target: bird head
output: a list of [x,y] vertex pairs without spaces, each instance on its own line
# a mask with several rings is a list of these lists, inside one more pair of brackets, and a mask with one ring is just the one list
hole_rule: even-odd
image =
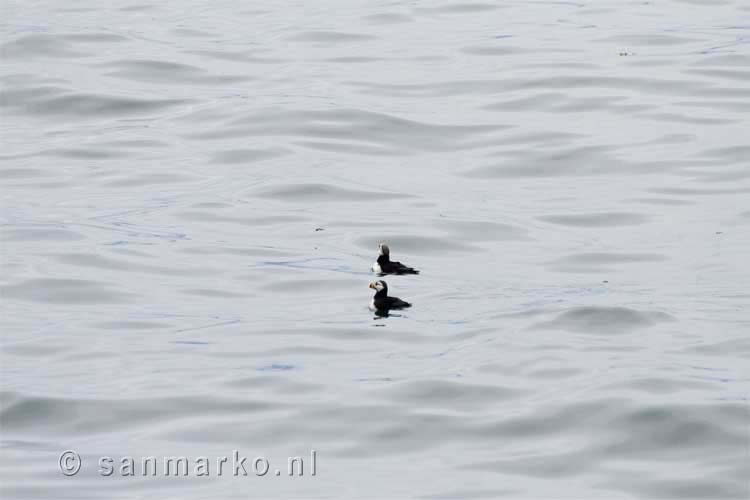
[[383,290],[387,291],[387,285],[385,281],[381,280],[377,281],[374,281],[369,284],[369,288],[376,290],[378,292],[385,291]]

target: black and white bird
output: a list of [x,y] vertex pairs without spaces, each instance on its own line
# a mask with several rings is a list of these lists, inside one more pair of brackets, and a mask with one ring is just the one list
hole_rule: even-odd
[[379,255],[372,267],[373,272],[383,275],[388,274],[394,274],[398,275],[405,274],[419,274],[419,271],[411,267],[405,265],[400,262],[390,260],[390,251],[388,246],[384,243],[379,243]]
[[369,288],[377,290],[370,304],[370,309],[379,312],[386,312],[391,309],[401,309],[411,307],[411,304],[399,298],[388,296],[388,286],[384,280],[370,282]]

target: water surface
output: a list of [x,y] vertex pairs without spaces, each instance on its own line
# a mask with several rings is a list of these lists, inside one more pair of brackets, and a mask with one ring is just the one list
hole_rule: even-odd
[[[2,493],[8,498],[248,498],[749,498],[749,390],[750,176],[750,8],[744,1],[580,2],[449,2],[324,2],[245,5],[235,2],[5,2],[0,30],[2,143],[0,158],[2,269]],[[318,454],[315,477],[100,477],[97,457],[248,455],[284,465],[288,456],[307,456],[313,448]],[[376,320],[368,310],[370,265],[382,240],[389,242],[394,258],[422,269],[422,275],[388,278],[392,293],[415,304],[409,311]],[[57,457],[65,449],[77,450],[85,462],[77,477],[62,476]]]

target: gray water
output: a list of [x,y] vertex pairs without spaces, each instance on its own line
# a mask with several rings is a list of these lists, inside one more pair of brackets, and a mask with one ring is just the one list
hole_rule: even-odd
[[[1,5],[2,223],[2,497],[7,498],[748,498],[750,494],[750,314],[750,140],[750,4],[743,0],[508,2],[257,2],[5,2]],[[267,476],[220,476],[141,477],[142,456],[230,457],[233,452],[271,462]],[[388,241],[394,258],[422,269],[421,276],[386,277],[393,294],[414,303],[412,309],[382,319],[367,311],[377,242]],[[71,449],[83,459],[79,474],[66,478],[57,464],[61,452]],[[287,477],[289,456],[305,457],[304,477]],[[103,455],[115,459],[115,474],[103,478],[96,464]],[[123,456],[135,457],[137,476],[120,477]]]

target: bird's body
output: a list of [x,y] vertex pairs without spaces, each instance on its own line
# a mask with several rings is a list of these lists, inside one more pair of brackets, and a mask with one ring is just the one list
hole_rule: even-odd
[[373,264],[372,269],[375,273],[382,274],[394,274],[398,275],[405,274],[419,274],[419,271],[411,267],[405,265],[400,262],[390,260],[389,247],[385,244],[381,243],[379,246],[379,255],[375,263]]
[[387,284],[382,280],[370,283],[369,287],[377,290],[370,304],[370,309],[377,311],[387,311],[391,309],[401,309],[411,307],[411,304],[397,297],[392,297],[388,296],[388,289]]

